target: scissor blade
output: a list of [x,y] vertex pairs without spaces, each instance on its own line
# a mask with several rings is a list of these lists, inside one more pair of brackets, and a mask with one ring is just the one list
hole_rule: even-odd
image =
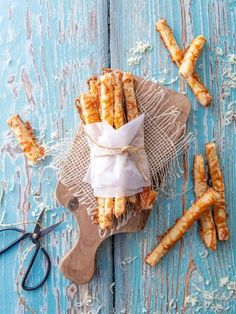
[[34,233],[37,233],[37,235],[40,231],[42,226],[42,222],[45,211],[45,207],[41,212],[37,221],[34,231]]
[[44,229],[40,232],[40,236],[41,238],[43,237],[52,231],[59,225],[64,221],[62,220],[57,223],[49,227]]

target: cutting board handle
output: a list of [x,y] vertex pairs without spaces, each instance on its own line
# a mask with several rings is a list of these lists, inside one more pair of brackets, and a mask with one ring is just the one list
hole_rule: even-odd
[[[98,229],[97,225],[92,224],[91,220],[87,212],[87,207],[79,204],[78,199],[74,198],[69,201],[68,207],[71,212],[75,217],[77,221],[79,230],[78,235],[78,239],[75,245],[65,256],[62,260],[60,264],[60,269],[64,276],[78,284],[84,284],[90,281],[94,273],[95,265],[95,260],[96,252],[103,239],[99,236]],[[84,227],[80,228],[80,225]]]

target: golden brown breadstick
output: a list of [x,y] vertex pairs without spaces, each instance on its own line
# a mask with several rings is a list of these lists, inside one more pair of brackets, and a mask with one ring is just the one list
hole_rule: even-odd
[[[135,95],[133,75],[131,73],[125,72],[123,74],[123,87],[125,96],[126,106],[127,117],[128,121],[130,121],[138,117],[139,113],[138,112],[138,108]],[[133,204],[137,207],[140,198],[140,209],[151,209],[154,202],[156,198],[156,192],[151,190],[151,187],[145,187],[143,193],[142,191],[139,195],[139,199],[138,200],[138,195],[133,195],[129,197],[128,198],[129,203]]]
[[209,187],[209,190],[201,197],[193,203],[193,204],[166,234],[162,239],[160,243],[154,248],[150,254],[148,254],[145,260],[147,264],[152,265],[150,266],[155,266],[166,253],[179,241],[192,225],[211,205],[218,201],[219,195],[216,191]]
[[[209,209],[204,212],[201,216],[199,220],[199,226],[200,224],[199,232],[202,240],[207,247],[213,250],[216,250],[217,240],[216,235],[216,231],[214,221],[212,215],[210,207]],[[207,181],[204,164],[204,159],[202,155],[195,155],[194,158],[193,172],[194,184],[194,190],[196,198],[196,200],[200,198],[207,190],[208,188]]]
[[133,76],[131,73],[125,72],[124,71],[122,80],[123,82],[123,87],[125,98],[126,108],[127,116],[127,120],[130,121],[138,117],[139,113],[138,112],[138,108],[135,95],[134,87],[134,83]]
[[[180,67],[184,57],[184,55],[183,51],[179,48],[177,43],[173,35],[172,29],[169,27],[166,20],[162,18],[156,24],[156,29],[160,34],[162,41],[169,51],[172,59],[172,61],[174,61],[178,67]],[[186,79],[186,81],[192,90],[195,96],[201,105],[205,106],[209,105],[212,99],[207,88],[201,83],[200,79],[196,73],[194,73]]]
[[27,158],[34,163],[38,162],[44,155],[45,153],[45,149],[41,146],[37,144],[35,138],[33,130],[29,122],[28,121],[24,122],[22,120],[18,114],[11,116],[7,121],[7,122],[9,126],[12,130],[22,150]]
[[[78,98],[76,101],[76,106],[81,118],[82,122],[85,124],[89,124],[93,123],[100,122],[100,118],[98,109],[97,105],[97,101],[95,97],[91,95],[83,94],[80,95],[80,101]],[[99,223],[99,213],[104,211],[104,207],[105,199],[99,197],[98,200],[98,208],[95,209],[93,214],[92,221],[94,223]]]
[[[115,71],[113,72],[114,80],[114,126],[116,130],[125,124],[125,117],[123,109],[123,97],[122,76],[122,72],[120,71]],[[114,210],[114,214],[117,218],[121,216],[125,211],[126,205],[126,197],[116,197],[115,199]]]
[[177,43],[173,34],[172,30],[167,23],[167,21],[163,18],[156,23],[156,29],[160,34],[160,36],[164,44],[169,51],[172,59],[172,61],[174,61],[179,68],[181,64],[184,57],[184,53],[183,52],[179,47]]
[[80,99],[78,98],[76,99],[75,100],[75,106],[79,114],[81,120],[83,124],[85,124],[85,120],[83,114],[82,108],[80,103]]
[[214,205],[214,220],[216,225],[218,238],[220,241],[229,239],[229,231],[226,222],[227,217],[226,212],[225,197],[223,177],[220,167],[217,155],[216,147],[215,143],[211,142],[206,144],[206,157],[208,164],[211,179],[213,188],[220,194],[220,199],[218,203]]
[[198,59],[201,52],[205,43],[206,43],[206,39],[204,36],[200,35],[193,40],[186,52],[183,59],[179,69],[180,74],[184,77],[186,78],[190,76],[194,73],[195,69],[195,65],[197,60]]
[[80,110],[79,108],[78,101],[77,103],[77,107],[78,111],[81,111],[82,120],[84,120],[85,124],[89,124],[99,122],[100,120],[100,118],[97,106],[95,97],[92,96],[87,94],[81,94],[80,97]]
[[[101,103],[101,114],[102,112],[101,120],[104,121],[108,122],[111,126],[113,126],[114,118],[114,97],[113,84],[114,80],[113,75],[112,73],[106,73],[100,77],[101,85],[101,95],[100,99]],[[104,215],[102,216],[101,217],[99,213],[99,220],[101,221],[100,226],[103,229],[111,229],[113,222],[113,216],[114,202],[113,198],[106,198],[105,201]]]
[[100,100],[101,90],[101,83],[99,79],[95,76],[92,76],[87,82],[89,89],[90,94],[96,98],[97,105],[100,117],[101,117],[101,104]]
[[122,76],[122,72],[120,71],[115,71],[113,72],[114,78],[114,125],[115,129],[118,129],[126,123],[125,116],[123,108],[123,95]]
[[156,192],[149,187],[144,187],[143,190],[143,192],[139,193],[140,205],[141,210],[148,210],[152,209],[152,208],[157,196],[157,192]]
[[[133,76],[131,73],[127,72],[123,72],[123,78],[122,76],[123,86],[123,90],[124,92],[126,109],[127,117],[128,122],[138,117],[139,113],[138,112],[138,108],[135,95],[134,89],[134,85]],[[134,195],[127,197],[128,201],[128,202],[137,207],[139,202],[138,195]]]
[[193,73],[192,75],[185,79],[200,104],[205,107],[209,105],[211,103],[212,99],[211,95],[209,93],[208,89],[204,86],[199,77],[196,73]]
[[101,85],[101,111],[102,113],[101,120],[104,121],[108,122],[113,127],[114,117],[113,113],[114,109],[114,101],[113,82],[113,77],[112,73],[106,73],[100,77]]

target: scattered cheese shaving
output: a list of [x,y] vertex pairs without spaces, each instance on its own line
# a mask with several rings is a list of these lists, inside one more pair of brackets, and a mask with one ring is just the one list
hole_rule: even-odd
[[110,290],[111,294],[115,295],[114,294],[114,292],[115,282],[113,282],[110,286]]
[[194,295],[188,295],[185,300],[185,306],[190,304],[192,307],[196,306],[196,305],[198,302],[196,295],[192,294]]
[[72,225],[68,224],[66,226],[67,231],[70,233],[73,229]]
[[120,264],[120,266],[123,271],[126,271],[127,270],[127,266],[132,263],[136,258],[137,260],[137,257],[132,257],[134,258],[130,257],[128,257],[124,259]]
[[6,212],[5,210],[4,210],[1,217],[0,222],[0,226],[3,226],[3,222],[5,218]]
[[132,56],[128,58],[128,64],[130,67],[134,67],[136,65],[140,64],[141,60],[143,59],[143,55],[148,51],[152,50],[152,46],[151,45],[149,42],[138,41],[136,44],[138,45],[134,48],[131,48],[129,51],[129,52],[131,55]]
[[228,57],[228,62],[232,64],[236,64],[236,54],[229,54]]
[[221,56],[223,56],[224,55],[223,50],[221,47],[216,47],[215,51],[216,55]]
[[229,278],[228,277],[224,277],[220,279],[220,286],[223,287],[227,285],[229,281]]
[[208,251],[206,250],[203,251],[199,253],[201,254],[199,254],[202,259],[205,259],[208,255]]
[[0,205],[1,205],[4,195],[6,188],[6,182],[4,181],[0,181]]

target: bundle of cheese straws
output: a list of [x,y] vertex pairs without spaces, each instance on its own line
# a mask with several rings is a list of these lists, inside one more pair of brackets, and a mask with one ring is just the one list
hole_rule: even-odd
[[65,147],[62,152],[54,161],[58,174],[59,181],[70,190],[72,190],[74,196],[79,198],[80,203],[87,204],[88,213],[94,223],[104,230],[114,230],[126,224],[129,219],[139,211],[152,209],[160,185],[167,176],[170,168],[175,164],[177,156],[191,139],[191,136],[185,136],[186,122],[190,108],[190,104],[186,97],[159,85],[147,79],[135,77],[130,73],[112,69],[104,69],[101,76],[93,76],[88,81],[88,93],[83,93],[74,101],[82,122],[76,136],[66,153]]
[[[89,141],[91,153],[91,160],[89,171],[84,180],[92,185],[94,193],[97,198],[97,205],[93,217],[93,222],[99,224],[102,229],[111,229],[114,216],[117,218],[121,217],[125,212],[127,202],[134,205],[138,209],[151,209],[156,197],[156,192],[151,189],[150,175],[146,155],[144,150],[143,117],[138,118],[139,114],[134,89],[134,83],[132,74],[119,71],[109,71],[105,73],[99,78],[95,76],[88,80],[90,94],[81,94],[80,98],[76,100],[76,107],[85,126],[85,131]],[[122,127],[127,123],[133,121],[127,128]],[[125,99],[125,106],[123,106],[123,94]],[[102,124],[95,124],[100,121],[106,123]],[[114,132],[114,130],[121,130],[121,132]],[[91,127],[87,127],[90,123]]]

